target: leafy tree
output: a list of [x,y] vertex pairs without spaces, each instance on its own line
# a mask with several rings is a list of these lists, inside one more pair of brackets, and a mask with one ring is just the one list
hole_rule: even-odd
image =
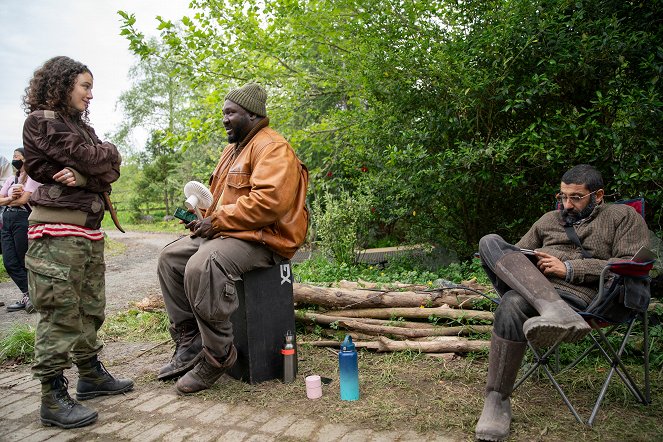
[[[187,153],[182,147],[182,141],[191,129],[191,114],[195,113],[197,97],[191,83],[177,75],[174,64],[165,57],[155,55],[141,59],[131,70],[132,87],[120,95],[119,104],[123,111],[124,119],[113,139],[124,149],[129,164],[134,163],[138,168],[130,175],[123,174],[124,179],[132,181],[130,196],[122,195],[136,217],[156,206],[161,208],[170,215],[183,198],[182,191],[185,182],[191,179],[200,179],[206,182],[213,159],[207,147],[197,144]],[[134,148],[132,135],[138,127],[148,131],[148,140],[143,148]],[[156,55],[161,49],[157,41],[147,43]]]
[[663,195],[660,137],[662,105],[660,76],[663,68],[661,1],[639,2],[583,0],[453,0],[410,1],[396,0],[274,0],[193,0],[191,17],[184,17],[179,24],[161,20],[160,53],[143,39],[131,14],[123,13],[123,31],[135,53],[144,58],[159,56],[171,63],[170,74],[190,84],[198,94],[190,103],[196,111],[181,142],[200,146],[222,137],[220,106],[227,89],[253,79],[269,87],[269,112],[275,126],[287,136],[312,171],[312,198],[321,197],[323,188],[341,194],[369,183],[376,198],[374,210],[382,235],[400,240],[439,241],[468,257],[483,234],[495,231],[515,240],[545,210],[550,209],[560,175],[573,164],[590,162],[603,171],[614,198],[641,195],[649,200],[648,222],[660,231]]

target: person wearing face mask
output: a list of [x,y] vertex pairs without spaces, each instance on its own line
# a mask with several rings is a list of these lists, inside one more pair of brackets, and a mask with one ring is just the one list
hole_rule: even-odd
[[25,260],[28,276],[30,298],[40,315],[36,333],[34,374],[41,382],[42,391],[40,417],[43,425],[74,429],[97,421],[98,413],[72,399],[68,392],[68,381],[62,372],[74,363],[78,368],[79,378],[76,388],[76,398],[80,400],[129,392],[135,383],[129,379],[115,379],[97,358],[103,344],[96,335],[105,318],[105,286],[104,237],[101,225],[105,210],[109,210],[118,227],[109,197],[111,186],[120,176],[121,154],[112,143],[100,141],[88,120],[88,105],[92,99],[93,77],[88,67],[68,57],[58,56],[49,60],[36,70],[26,90],[23,102],[27,115],[23,129],[23,142],[25,150],[25,168],[30,176],[42,183],[30,196],[32,211],[29,218],[28,236],[29,242]]
[[28,246],[28,218],[30,211],[29,198],[40,184],[30,178],[25,171],[23,162],[25,153],[23,148],[18,148],[14,151],[12,165],[16,171],[15,175],[6,179],[0,191],[0,205],[4,209],[2,213],[2,227],[0,231],[0,240],[3,252],[2,257],[6,271],[22,293],[21,299],[7,306],[7,311],[11,312],[23,310],[32,314],[35,310],[30,301],[28,293],[28,279],[25,264],[25,256]]
[[[591,329],[576,311],[585,310],[597,293],[601,271],[610,260],[630,260],[641,247],[649,247],[649,235],[645,221],[633,208],[622,204],[605,204],[604,199],[604,186],[601,174],[592,165],[582,164],[569,169],[562,177],[557,199],[559,209],[544,214],[516,244],[512,245],[496,234],[485,235],[479,242],[479,252],[483,266],[501,300],[496,310],[491,341],[484,407],[476,428],[477,440],[501,441],[508,437],[511,419],[510,397],[528,342],[537,347],[547,347],[559,342],[574,342],[583,338]],[[527,258],[522,249],[535,251]]]

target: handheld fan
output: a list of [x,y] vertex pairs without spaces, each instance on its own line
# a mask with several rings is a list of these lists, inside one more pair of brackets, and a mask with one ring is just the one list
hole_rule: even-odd
[[199,209],[206,209],[210,207],[213,198],[211,193],[207,187],[198,181],[189,181],[184,188],[184,193],[186,198],[185,205],[188,209],[193,209],[197,215],[198,219],[202,219],[202,215]]

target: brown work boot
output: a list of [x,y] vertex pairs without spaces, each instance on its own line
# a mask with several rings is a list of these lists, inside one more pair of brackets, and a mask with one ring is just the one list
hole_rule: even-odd
[[131,379],[117,379],[110,374],[95,355],[95,356],[77,366],[79,371],[79,378],[76,391],[76,398],[81,401],[104,395],[113,395],[125,393],[133,389],[134,384]]
[[60,374],[48,379],[42,380],[42,393],[40,415],[40,419],[43,425],[48,426],[57,426],[65,429],[82,427],[94,423],[97,419],[99,413],[82,405],[70,397],[68,391],[68,383],[67,378]]
[[170,362],[160,369],[157,378],[160,380],[166,380],[181,376],[190,370],[201,360],[203,355],[202,351],[203,349],[201,336],[195,320],[193,323],[186,323],[179,327],[171,326],[170,331],[172,337],[176,344],[175,350]]
[[516,252],[505,255],[496,262],[495,273],[503,282],[516,291],[535,308],[540,315],[527,320],[523,326],[523,330],[528,340],[536,347],[548,347],[560,342],[576,342],[583,338],[591,331],[591,327],[566,302],[562,300],[552,284],[526,256],[521,253]]
[[232,343],[224,361],[220,362],[211,354],[207,348],[203,347],[203,356],[196,366],[177,381],[176,386],[177,392],[184,395],[198,392],[210,388],[223,374],[228,369],[233,366],[237,358],[237,352],[235,347]]
[[489,355],[489,364],[486,387],[486,395],[483,410],[475,430],[475,436],[477,440],[492,441],[501,441],[506,440],[509,434],[512,415],[511,410],[510,396],[526,349],[526,342],[521,342],[506,340],[493,333]]

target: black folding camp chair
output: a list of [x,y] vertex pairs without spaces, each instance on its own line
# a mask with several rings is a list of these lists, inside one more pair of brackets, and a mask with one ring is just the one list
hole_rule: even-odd
[[[559,343],[546,349],[538,349],[529,344],[533,357],[533,362],[514,386],[514,391],[538,369],[542,369],[578,422],[585,423],[555,378],[555,374],[572,368],[596,350],[611,366],[586,424],[592,426],[615,372],[639,403],[650,404],[649,354],[649,335],[647,310],[650,298],[650,284],[649,271],[653,268],[654,260],[648,250],[637,253],[633,260],[611,262],[603,270],[600,276],[599,293],[584,312],[579,312],[593,329],[588,338],[593,342],[576,360],[560,371],[557,364]],[[643,335],[643,367],[644,385],[642,390],[628,371],[621,359],[633,329],[638,320],[642,321]],[[621,202],[630,205],[643,214],[644,210],[644,201],[639,199]],[[618,332],[623,333],[616,349],[609,341],[609,336],[616,336]]]

